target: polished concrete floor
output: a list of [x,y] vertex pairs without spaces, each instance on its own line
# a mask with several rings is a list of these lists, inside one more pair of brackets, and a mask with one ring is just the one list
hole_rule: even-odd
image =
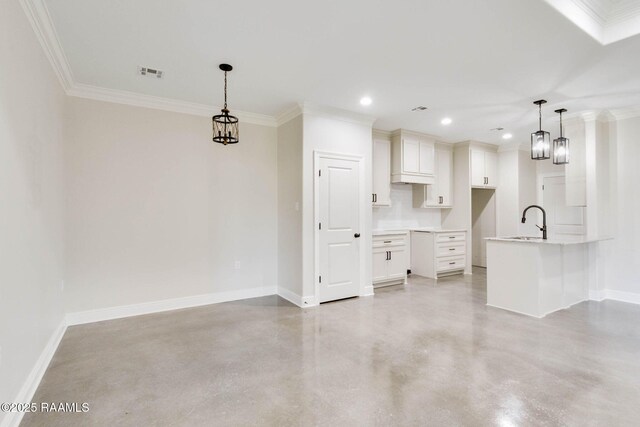
[[34,402],[89,402],[88,413],[26,414],[24,426],[70,426],[74,425],[129,426],[361,425],[506,426],[636,426],[640,425],[640,306],[616,302],[586,302],[539,320],[485,306],[487,281],[482,269],[471,276],[458,276],[434,281],[414,276],[408,285],[377,289],[376,296],[324,304],[320,308],[302,310],[275,296],[104,322],[69,328],[34,398]]

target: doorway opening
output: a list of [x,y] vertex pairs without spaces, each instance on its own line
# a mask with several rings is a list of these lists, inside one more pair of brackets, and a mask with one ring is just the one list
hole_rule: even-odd
[[473,266],[486,268],[486,238],[496,237],[496,198],[495,189],[488,189],[472,188],[472,264]]

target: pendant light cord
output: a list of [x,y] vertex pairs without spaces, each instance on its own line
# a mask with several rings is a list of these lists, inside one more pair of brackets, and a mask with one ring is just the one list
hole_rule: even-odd
[[225,97],[224,105],[224,109],[227,110],[227,71],[225,71],[224,74],[224,99]]
[[539,129],[541,132],[542,128],[541,121],[542,121],[541,114],[541,104],[537,104],[539,105]]
[[558,114],[560,114],[560,137],[563,138],[563,132],[562,115],[562,111]]

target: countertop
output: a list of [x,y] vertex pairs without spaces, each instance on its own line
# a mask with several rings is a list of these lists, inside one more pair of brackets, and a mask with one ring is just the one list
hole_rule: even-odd
[[571,245],[591,243],[613,239],[614,238],[609,236],[588,238],[582,237],[577,237],[573,238],[569,237],[552,237],[544,241],[541,237],[535,236],[530,236],[532,240],[523,240],[510,237],[501,237],[487,238],[484,240],[512,243],[537,244],[550,245]]
[[450,232],[462,232],[467,230],[457,229],[435,229],[432,227],[406,227],[408,228],[386,229],[375,229],[371,232],[374,236],[385,235],[398,234],[402,234],[407,233],[411,231],[424,232],[445,233]]

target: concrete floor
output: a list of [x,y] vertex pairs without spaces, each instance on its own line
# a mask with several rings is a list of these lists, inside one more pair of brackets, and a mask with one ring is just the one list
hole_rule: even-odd
[[300,309],[275,296],[84,325],[69,328],[35,396],[33,402],[89,402],[90,412],[83,414],[26,414],[23,426],[120,425],[137,426],[162,425],[333,425],[513,425],[636,426],[640,424],[640,306],[609,301],[583,303],[539,320],[485,306],[487,281],[483,270],[476,270],[474,276],[445,278],[437,282],[414,276],[408,285],[378,289],[375,296],[325,304],[316,309]]

